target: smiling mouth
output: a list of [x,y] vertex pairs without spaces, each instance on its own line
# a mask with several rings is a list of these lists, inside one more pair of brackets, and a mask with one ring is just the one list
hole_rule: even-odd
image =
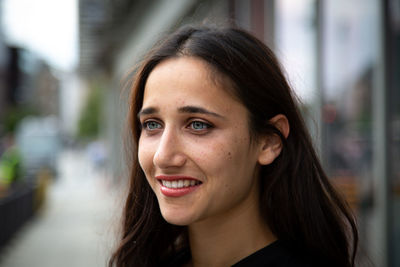
[[164,196],[169,197],[176,198],[185,196],[189,195],[193,192],[197,191],[200,187],[202,183],[201,181],[195,178],[189,176],[175,175],[159,175],[155,177],[161,185],[160,191]]
[[181,179],[179,180],[160,180],[161,183],[164,187],[176,189],[190,187],[198,185],[202,184],[200,183],[202,182],[195,180]]
[[160,175],[155,177],[162,186],[169,189],[178,189],[194,187],[199,185],[203,183],[202,182],[192,177],[188,176],[174,176],[164,175]]

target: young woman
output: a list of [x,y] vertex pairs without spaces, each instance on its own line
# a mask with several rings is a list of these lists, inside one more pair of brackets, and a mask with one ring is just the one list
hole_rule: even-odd
[[133,86],[129,121],[133,136],[133,163],[130,180],[130,188],[124,212],[122,238],[110,261],[110,266],[326,266],[354,266],[358,237],[354,219],[347,206],[328,181],[314,150],[290,88],[274,55],[263,43],[244,31],[230,28],[184,27],[168,37],[151,52],[138,72]]

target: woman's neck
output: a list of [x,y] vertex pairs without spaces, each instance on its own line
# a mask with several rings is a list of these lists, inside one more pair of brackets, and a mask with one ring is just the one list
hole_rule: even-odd
[[195,267],[229,266],[262,248],[276,240],[276,238],[271,232],[265,221],[261,217],[258,206],[251,203],[243,203],[239,209],[202,221],[189,226],[189,236],[192,258],[191,266]]

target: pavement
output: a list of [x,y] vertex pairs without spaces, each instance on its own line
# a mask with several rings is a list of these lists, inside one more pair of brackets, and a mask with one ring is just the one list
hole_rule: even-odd
[[35,217],[25,224],[2,252],[0,256],[0,267],[6,267],[72,267],[107,266],[107,261],[114,246],[122,200],[116,190],[111,189],[110,180],[105,171],[95,170],[84,150],[66,150],[59,156],[59,177],[49,185],[47,197],[44,207]]

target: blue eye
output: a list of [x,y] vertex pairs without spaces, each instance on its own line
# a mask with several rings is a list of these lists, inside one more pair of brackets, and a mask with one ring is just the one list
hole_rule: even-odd
[[206,129],[211,128],[211,125],[201,121],[194,121],[190,123],[190,127],[195,130],[202,130]]
[[149,130],[155,130],[161,128],[161,124],[155,121],[148,121],[143,123],[143,128]]

